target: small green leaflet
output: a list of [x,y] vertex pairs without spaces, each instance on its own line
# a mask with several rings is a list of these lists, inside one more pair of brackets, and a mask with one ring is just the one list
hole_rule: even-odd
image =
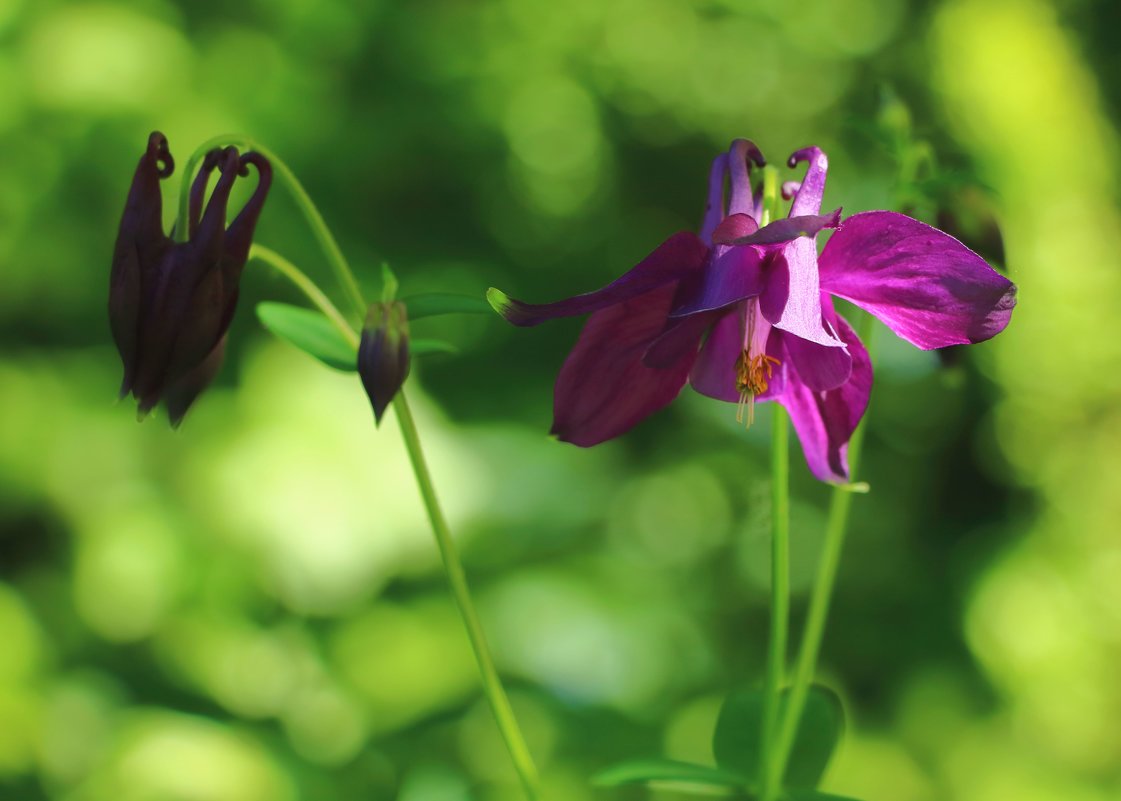
[[[786,788],[811,790],[817,786],[842,735],[844,726],[843,710],[839,699],[831,689],[815,684],[809,688],[800,724],[787,763],[783,784]],[[763,693],[758,689],[734,692],[726,700],[718,718],[713,741],[713,750],[718,766],[758,779],[763,748],[762,729],[765,701]],[[789,689],[783,691],[780,718],[790,696]]]
[[[257,315],[263,326],[273,334],[335,369],[351,372],[356,370],[357,355],[356,350],[333,323],[318,311],[283,303],[271,302],[261,302],[256,309]],[[434,339],[410,339],[409,349],[411,356],[456,353],[458,349],[450,343]]]

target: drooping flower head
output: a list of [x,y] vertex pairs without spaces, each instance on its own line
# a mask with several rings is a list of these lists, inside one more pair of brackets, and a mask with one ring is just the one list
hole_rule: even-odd
[[374,302],[369,307],[361,336],[357,360],[357,369],[374,411],[376,423],[379,424],[388,406],[402,386],[410,371],[410,360],[407,312],[405,304],[399,301]]
[[[677,233],[615,282],[595,292],[544,305],[524,304],[492,289],[489,297],[496,309],[515,325],[533,325],[559,316],[592,313],[556,382],[553,433],[563,440],[587,447],[619,435],[648,415],[668,404],[687,382],[700,393],[738,405],[738,417],[750,423],[755,402],[775,400],[788,410],[812,473],[824,481],[848,480],[847,445],[868,404],[873,370],[867,352],[849,324],[835,311],[831,296],[843,297],[878,317],[898,335],[923,349],[978,342],[993,336],[1007,326],[1015,301],[1015,287],[956,239],[905,215],[883,211],[860,213],[841,222],[839,211],[819,213],[829,162],[816,146],[794,152],[787,165],[809,164],[802,181],[785,183],[782,195],[792,202],[788,216],[761,227],[763,197],[752,185],[751,165],[764,166],[763,156],[749,140],[737,140],[712,162],[708,202],[700,234]],[[836,229],[819,258],[815,238],[826,227]]]
[[[175,168],[166,137],[153,131],[137,167],[121,220],[113,257],[109,302],[110,327],[124,366],[121,396],[134,395],[142,415],[163,400],[173,425],[177,425],[200,392],[212,381],[223,360],[226,334],[236,306],[240,276],[248,256],[253,232],[271,183],[272,172],[268,159],[256,152],[241,154],[233,146],[208,152],[190,191],[187,241],[177,242],[163,232],[160,180],[170,176]],[[253,195],[227,229],[226,220],[229,194],[238,175],[248,175],[250,164],[258,171],[258,183]],[[219,178],[204,211],[204,199],[213,170],[219,170]]]

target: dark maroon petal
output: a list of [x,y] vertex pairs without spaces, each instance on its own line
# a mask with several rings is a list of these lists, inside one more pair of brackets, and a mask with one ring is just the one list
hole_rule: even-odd
[[224,358],[226,340],[224,336],[213,348],[209,354],[192,369],[177,380],[169,384],[164,395],[164,400],[172,427],[177,428],[185,415],[196,399],[218,374]]
[[823,392],[813,390],[805,384],[794,370],[787,370],[785,390],[779,400],[787,410],[800,440],[807,463],[814,476],[823,481],[840,482],[849,480],[847,453],[848,444],[867,407],[872,385],[872,366],[866,350],[848,323],[838,315],[833,315],[831,321],[852,356],[852,370],[848,381],[837,388]]
[[750,246],[742,247],[717,246],[711,253],[708,266],[699,278],[679,300],[679,305],[673,309],[672,316],[678,317],[721,308],[746,298],[759,295],[764,289],[764,255],[761,250]]
[[249,152],[240,157],[240,169],[245,171],[248,165],[254,166],[258,173],[258,182],[253,194],[226,231],[223,270],[228,273],[227,278],[237,279],[247,259],[255,228],[271,185],[273,174],[271,164],[266,157],[257,152]]
[[827,244],[819,262],[822,290],[849,300],[875,315],[898,335],[924,350],[983,341],[1002,331],[1009,322],[1016,299],[1016,287],[987,264],[983,259],[951,236],[905,215],[886,211],[860,213],[847,219]]
[[805,340],[829,347],[839,347],[841,343],[823,325],[816,247],[812,239],[803,237],[790,242],[774,254],[768,267],[766,287],[760,298],[760,304],[764,317],[775,326]]
[[[801,161],[809,161],[806,174],[797,189],[793,191],[794,197],[789,216],[816,215],[820,211],[828,167],[828,158],[818,147],[807,147],[792,154],[788,160],[788,166],[793,168]],[[784,196],[787,188],[784,184]]]
[[675,282],[700,269],[704,263],[708,249],[694,233],[679,232],[668,239],[638,264],[614,282],[596,291],[548,304],[527,304],[512,298],[493,288],[488,291],[488,299],[496,310],[513,325],[531,326],[560,317],[588,314],[637,297],[655,288]]
[[406,309],[401,302],[389,303],[375,303],[370,306],[360,342],[357,359],[357,369],[374,411],[376,421],[379,425],[388,406],[402,386],[409,373],[410,363]]
[[696,352],[684,349],[679,361],[665,368],[655,369],[643,365],[643,357],[655,339],[663,332],[676,289],[675,285],[666,285],[594,313],[589,319],[560,372],[554,389],[554,420],[552,432],[560,439],[586,448],[620,435],[651,414],[669,404],[677,395],[684,384]]
[[207,152],[192,185],[190,192],[188,210],[188,239],[196,236],[210,176],[224,156],[224,151],[220,148],[216,148]]
[[748,235],[742,236],[722,236],[725,232],[718,228],[714,233],[713,242],[717,244],[738,245],[761,245],[782,243],[801,237],[813,237],[822,230],[828,228],[837,228],[840,222],[841,209],[839,208],[825,215],[812,215],[788,217],[777,220]]

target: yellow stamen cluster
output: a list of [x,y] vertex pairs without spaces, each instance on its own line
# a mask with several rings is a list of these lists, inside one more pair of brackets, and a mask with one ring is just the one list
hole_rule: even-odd
[[736,386],[740,393],[740,399],[737,409],[737,422],[744,423],[749,428],[754,422],[754,400],[756,396],[767,391],[774,368],[782,362],[765,354],[750,355],[745,349],[737,361],[736,370]]

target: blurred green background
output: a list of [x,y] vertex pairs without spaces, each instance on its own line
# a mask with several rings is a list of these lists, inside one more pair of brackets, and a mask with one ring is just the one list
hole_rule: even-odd
[[[214,133],[244,131],[283,155],[300,176],[371,288],[382,258],[393,264],[405,291],[481,292],[492,283],[529,300],[551,299],[605,284],[674,231],[698,225],[710,158],[736,136],[754,137],[775,164],[802,145],[819,143],[832,157],[826,207],[901,208],[942,225],[1006,268],[1021,290],[1011,328],[995,341],[941,358],[905,347],[881,328],[866,467],[873,493],[858,500],[823,656],[822,677],[843,695],[852,724],[824,787],[870,801],[1092,801],[1121,798],[1121,346],[1113,326],[1121,285],[1117,118],[1121,97],[1117,4],[1074,0],[807,0],[797,5],[667,0],[352,2],[305,0],[80,2],[0,0],[0,798],[93,801],[485,800],[520,797],[485,704],[394,425],[377,430],[356,378],[329,370],[259,330],[251,306],[262,299],[299,300],[262,265],[248,268],[226,368],[177,433],[114,402],[121,371],[105,321],[110,253],[131,173],[151,129],[165,131],[178,162]],[[496,652],[552,801],[682,798],[665,791],[592,789],[587,777],[614,760],[651,754],[706,762],[718,702],[730,688],[761,676],[766,632],[768,497],[766,419],[745,435],[730,407],[691,394],[621,439],[586,452],[548,439],[552,380],[581,325],[575,320],[523,331],[483,316],[418,321],[413,334],[451,338],[463,353],[418,363],[410,384],[423,435]],[[796,622],[820,541],[827,492],[794,456],[794,568]],[[297,208],[278,185],[257,236],[335,288]],[[920,141],[928,141],[938,169],[922,165]]]

